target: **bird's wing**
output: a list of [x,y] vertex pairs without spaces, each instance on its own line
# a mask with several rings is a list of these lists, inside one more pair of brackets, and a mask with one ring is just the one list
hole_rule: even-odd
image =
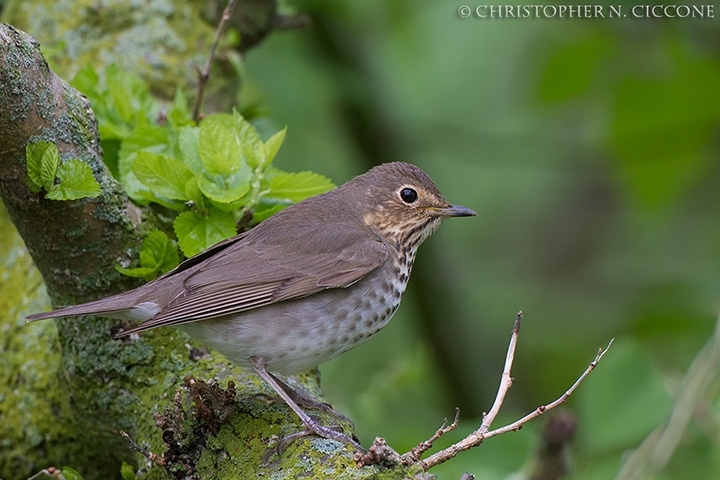
[[290,229],[277,229],[272,225],[229,245],[208,259],[204,265],[184,279],[184,289],[154,317],[121,334],[125,335],[161,326],[176,325],[240,312],[286,300],[308,296],[326,289],[347,287],[358,281],[384,263],[388,255],[387,246],[378,238],[363,228],[354,228],[343,224],[321,230],[303,225]]

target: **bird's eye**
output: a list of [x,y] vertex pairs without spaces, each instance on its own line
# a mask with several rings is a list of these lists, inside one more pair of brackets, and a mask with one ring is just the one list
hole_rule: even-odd
[[413,203],[417,198],[417,193],[414,189],[410,188],[403,188],[400,192],[400,196],[403,201],[407,203]]

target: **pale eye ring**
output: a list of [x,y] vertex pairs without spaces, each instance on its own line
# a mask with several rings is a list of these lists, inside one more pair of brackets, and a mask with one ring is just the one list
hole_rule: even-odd
[[404,202],[409,204],[414,202],[416,201],[418,196],[416,191],[411,188],[407,187],[402,189],[399,193],[401,198]]

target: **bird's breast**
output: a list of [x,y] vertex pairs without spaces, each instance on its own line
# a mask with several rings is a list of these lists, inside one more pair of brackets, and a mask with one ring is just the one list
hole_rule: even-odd
[[414,251],[398,252],[389,256],[385,263],[359,281],[346,288],[333,288],[302,298],[285,301],[230,316],[184,324],[179,327],[239,364],[248,366],[250,357],[260,357],[264,359],[269,371],[285,374],[289,374],[313,368],[365,342],[388,323],[398,307],[408,281],[414,258]]

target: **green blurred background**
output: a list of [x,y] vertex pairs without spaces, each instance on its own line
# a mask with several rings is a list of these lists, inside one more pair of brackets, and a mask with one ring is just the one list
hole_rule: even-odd
[[[698,479],[720,478],[720,420],[718,340],[715,330],[720,287],[720,24],[717,19],[549,18],[498,19],[462,18],[457,11],[464,1],[426,0],[296,0],[285,7],[311,17],[310,29],[274,33],[246,57],[240,105],[266,133],[288,126],[288,133],[276,164],[285,170],[316,170],[339,184],[377,163],[399,160],[417,164],[433,178],[448,200],[477,210],[477,218],[448,221],[421,249],[403,304],[393,321],[370,342],[321,367],[327,400],[354,420],[364,445],[381,435],[400,452],[429,437],[460,406],[460,428],[437,443],[441,447],[475,429],[495,396],[515,314],[522,309],[525,315],[513,372],[515,382],[495,426],[515,419],[561,395],[593,359],[598,348],[616,339],[606,358],[564,407],[577,416],[578,430],[571,449],[570,478],[595,480],[619,478]],[[492,439],[432,471],[453,480],[467,470],[483,479],[504,479],[530,466],[545,418],[541,417],[518,432]],[[658,438],[670,439],[648,457],[631,454],[642,444],[650,448]],[[641,466],[618,475],[623,462],[631,458]],[[686,382],[681,382],[705,344],[707,348]],[[627,14],[634,3],[619,3]],[[665,438],[661,430],[673,416]]]
[[[430,435],[458,404],[461,409],[461,434],[477,427],[495,394],[515,313],[521,309],[525,315],[514,370],[515,380],[497,426],[561,395],[593,358],[597,348],[617,339],[606,358],[566,406],[578,415],[571,479],[615,479],[623,460],[669,417],[683,377],[699,350],[713,337],[720,291],[720,174],[718,126],[720,122],[720,22],[716,19],[548,18],[498,19],[460,18],[460,1],[307,1],[292,2],[313,20],[310,30],[275,34],[247,56],[245,99],[257,95],[277,128],[288,124],[288,135],[277,163],[288,170],[312,169],[340,183],[382,161],[403,160],[419,165],[434,179],[449,201],[476,209],[478,218],[449,221],[423,246],[402,307],[387,328],[363,346],[321,367],[327,399],[355,420],[360,438],[367,443],[378,434],[403,451]],[[692,415],[667,466],[656,478],[720,478],[720,408],[716,362],[710,388],[688,408]],[[443,478],[457,478],[466,470],[484,479],[505,478],[532,458],[544,417],[521,431],[493,439],[435,470]]]

